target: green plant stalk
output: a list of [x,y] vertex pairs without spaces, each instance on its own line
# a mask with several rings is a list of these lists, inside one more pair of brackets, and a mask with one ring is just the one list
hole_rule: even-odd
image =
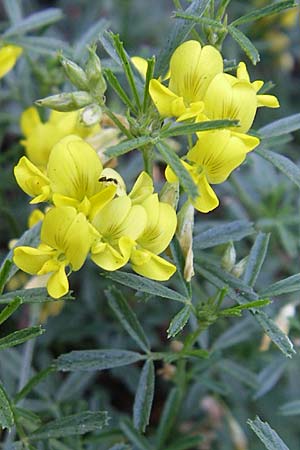
[[148,146],[143,147],[142,152],[144,165],[144,169],[147,174],[150,175],[151,179],[153,176],[153,170],[154,152],[154,148],[152,144],[146,145]]

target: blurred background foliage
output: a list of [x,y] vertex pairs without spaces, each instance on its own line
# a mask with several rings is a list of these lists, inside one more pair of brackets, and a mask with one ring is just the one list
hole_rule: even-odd
[[[273,303],[267,307],[268,312],[283,324],[299,352],[288,360],[263,335],[255,320],[247,313],[241,318],[224,318],[202,335],[201,342],[203,348],[214,349],[214,356],[208,360],[194,359],[189,372],[190,381],[176,425],[163,448],[167,448],[181,436],[202,435],[202,441],[187,447],[170,446],[174,450],[184,448],[203,450],[260,450],[264,447],[246,425],[246,421],[257,414],[273,426],[291,450],[300,448],[299,416],[300,412],[300,388],[299,383],[300,357],[299,282],[291,292],[272,297]],[[24,17],[49,7],[61,8],[63,15],[56,23],[36,30],[25,37],[11,36],[8,41],[15,43],[23,42],[25,53],[9,76],[1,80],[0,149],[0,243],[1,259],[7,254],[9,241],[20,236],[25,231],[30,210],[26,197],[16,184],[11,170],[23,152],[19,122],[21,112],[38,98],[66,89],[66,81],[57,56],[57,49],[81,62],[87,56],[83,49],[107,27],[119,33],[129,55],[150,56],[163,46],[173,21],[171,14],[178,2],[168,0],[152,2],[145,0],[71,0],[43,1],[25,0],[21,2]],[[252,222],[256,231],[271,232],[269,249],[256,286],[258,291],[281,279],[299,273],[300,218],[299,213],[299,188],[271,164],[255,153],[248,156],[247,162],[216,190],[222,205],[213,213],[196,215],[196,234],[203,233],[213,227],[239,220]],[[104,431],[81,437],[40,443],[38,449],[126,449],[132,447],[113,445],[124,440],[118,420],[130,415],[141,366],[136,365],[99,372],[53,373],[33,390],[22,404],[24,422],[29,428],[42,418],[48,420],[86,410],[108,410],[111,421]],[[136,350],[136,345],[122,328],[108,305],[104,291],[112,282],[100,277],[96,266],[86,265],[82,271],[71,276],[71,284],[77,300],[51,304],[52,311],[44,310],[46,333],[36,340],[31,375],[48,366],[55,357],[75,349],[114,348]],[[261,52],[261,62],[255,67],[247,62],[252,79],[263,79],[274,84],[273,92],[280,99],[281,109],[258,111],[255,130],[277,119],[300,111],[300,39],[299,16],[295,11],[286,12],[245,25],[243,29]],[[178,310],[178,304],[124,288],[123,292],[139,318],[154,351],[167,351],[178,344],[167,339],[166,330],[171,319]],[[174,366],[157,362],[156,367],[156,388],[149,429],[150,440],[162,419],[162,410],[171,389]],[[1,351],[0,377],[9,395],[17,391],[23,351],[21,346]],[[272,139],[271,150],[286,155],[299,165],[300,133],[296,132]],[[1,335],[29,325],[29,308],[40,308],[35,305],[23,305],[1,328]],[[142,167],[140,156],[133,153],[119,160],[119,170],[129,184],[133,182],[137,169]],[[221,244],[195,252],[200,268],[203,260],[213,263],[220,261],[229,245],[221,240]],[[250,2],[253,7],[264,6],[273,2],[255,0],[248,2],[232,0],[228,13],[231,20],[249,12]],[[235,241],[236,263],[248,255],[254,240],[254,234],[248,233]],[[195,296],[204,301],[216,291],[202,276],[195,276]],[[226,38],[223,56],[229,60],[247,60],[230,36]],[[6,30],[13,17],[12,2],[7,0],[0,3],[1,30]],[[8,286],[10,290],[21,288],[28,279],[27,275],[17,273]],[[111,91],[107,92],[108,103],[120,112],[124,112]],[[163,183],[163,168],[158,162],[156,173],[157,187]],[[99,44],[104,67],[113,64]],[[4,443],[7,436],[3,433],[0,437],[0,448],[9,449]],[[170,286],[178,289],[178,281],[175,277]],[[296,399],[299,403],[295,408],[288,404]]]

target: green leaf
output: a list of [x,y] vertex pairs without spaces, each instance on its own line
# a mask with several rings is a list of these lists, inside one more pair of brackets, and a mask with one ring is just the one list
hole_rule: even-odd
[[139,95],[134,78],[133,72],[131,66],[130,60],[125,51],[123,46],[123,42],[121,42],[118,34],[115,34],[111,33],[112,38],[114,46],[115,49],[122,64],[124,72],[126,77],[134,99],[138,110],[142,109],[141,108],[141,104]]
[[3,0],[3,4],[6,13],[12,23],[16,23],[19,22],[22,18],[22,3],[21,5],[22,0]]
[[81,59],[83,54],[86,49],[86,47],[98,41],[110,24],[107,20],[101,19],[89,27],[88,27],[86,32],[80,34],[80,37],[78,41],[76,41],[75,46],[74,55],[75,59]]
[[255,313],[255,317],[264,330],[266,334],[270,337],[272,341],[286,356],[291,358],[296,352],[294,348],[293,344],[288,337],[278,326],[273,319],[268,316],[265,312],[261,311]]
[[177,313],[171,321],[171,322],[167,331],[167,334],[168,338],[174,337],[180,332],[181,332],[184,327],[188,321],[191,313],[191,309],[190,305],[186,305]]
[[281,136],[300,129],[300,112],[281,119],[275,121],[259,129],[258,132],[262,139]]
[[14,399],[14,403],[16,404],[17,403],[25,397],[26,397],[29,392],[38,384],[44,379],[52,372],[55,370],[55,366],[50,366],[34,375],[26,384],[16,395]]
[[120,424],[120,427],[123,432],[128,439],[134,446],[136,449],[141,450],[153,450],[152,448],[144,436],[141,435],[133,426],[130,420],[128,419],[123,419]]
[[21,330],[11,333],[8,335],[0,339],[0,350],[21,344],[40,335],[44,333],[46,331],[40,326],[34,326],[36,327],[25,328]]
[[135,108],[130,99],[120,84],[118,80],[114,74],[109,68],[104,71],[105,77],[115,92],[123,102],[128,108],[134,111],[136,109]]
[[206,231],[200,233],[195,236],[193,240],[193,246],[195,251],[212,247],[232,241],[238,241],[254,233],[254,229],[253,224],[247,221],[243,220],[238,220],[231,222],[215,226],[210,228]]
[[17,297],[21,299],[21,303],[41,303],[61,301],[68,300],[73,300],[71,292],[62,297],[58,300],[55,300],[51,297],[49,295],[46,288],[33,288],[29,289],[25,289],[13,291],[0,296],[0,304],[11,303]]
[[194,436],[177,437],[176,440],[163,450],[187,450],[193,448],[199,448],[199,444],[204,440],[203,436],[199,435],[192,435]]
[[258,293],[260,294],[258,295],[271,297],[298,291],[300,290],[300,274],[296,274],[291,276],[277,282],[263,289]]
[[[170,34],[166,37],[164,41],[164,45],[161,50],[159,54],[157,59],[156,70],[155,72],[157,77],[163,75],[167,73],[171,56],[175,50],[189,35],[193,28],[195,24],[190,21],[182,19],[178,19],[172,27]],[[188,8],[184,12],[189,15],[195,15],[200,18],[204,13],[206,9],[210,2],[210,0],[194,0]]]
[[260,56],[257,50],[250,40],[249,40],[247,36],[239,30],[231,25],[228,26],[228,31],[232,37],[246,54],[254,65],[256,65],[260,60]]
[[250,286],[254,286],[256,282],[258,276],[261,270],[267,251],[269,243],[270,235],[265,233],[259,232],[251,249],[248,259],[247,264],[243,278],[244,282]]
[[0,426],[2,429],[7,428],[7,429],[11,429],[14,424],[14,418],[13,411],[11,406],[10,401],[1,383],[0,384]]
[[0,278],[0,293],[1,295],[3,291],[6,283],[9,276],[9,273],[13,263],[12,261],[7,259],[1,267]]
[[221,29],[225,31],[227,27],[222,23],[216,20],[203,16],[199,18],[198,16],[188,14],[180,12],[181,11],[176,11],[175,14],[175,18],[181,18],[187,20],[193,21],[196,23],[198,23],[211,26],[212,27]]
[[180,407],[181,399],[181,395],[178,387],[173,387],[169,393],[166,401],[161,415],[156,437],[156,444],[157,450],[163,450],[166,439],[167,439],[175,421]]
[[258,385],[257,375],[255,374],[243,366],[235,362],[228,359],[222,359],[217,363],[221,372],[225,371],[231,376],[252,389],[257,389]]
[[279,412],[281,415],[288,416],[300,415],[300,400],[296,400],[286,403],[279,408]]
[[181,294],[167,287],[162,284],[157,282],[134,274],[119,271],[117,272],[102,272],[101,275],[108,279],[126,286],[138,291],[150,294],[156,296],[169,299],[183,303],[187,303],[188,299]]
[[124,328],[140,347],[140,348],[146,352],[148,352],[150,348],[149,342],[139,321],[138,320],[136,315],[129,305],[127,301],[121,292],[114,287],[110,287],[109,290],[105,291],[107,297],[109,301],[109,305],[114,312],[117,317]]
[[63,15],[61,9],[55,8],[49,8],[43,11],[37,12],[21,20],[9,27],[3,35],[4,39],[11,36],[16,35],[25,34],[23,33],[31,32],[40,28],[46,26],[50,25],[62,19]]
[[112,369],[110,368],[119,367],[131,364],[143,359],[144,359],[143,355],[132,351],[113,349],[105,349],[101,350],[95,350],[73,351],[59,356],[55,363],[56,370],[71,371],[79,370],[84,371]]
[[120,444],[115,444],[114,446],[109,448],[109,450],[131,450],[131,448],[127,445],[123,443],[118,443]]
[[241,312],[248,309],[262,307],[267,305],[271,303],[269,299],[260,299],[258,300],[253,301],[246,303],[248,304],[239,305],[231,308],[227,308],[222,310],[218,313],[221,316],[237,315],[237,316],[241,315]]
[[127,153],[133,150],[138,149],[146,145],[153,143],[153,138],[150,136],[142,136],[140,137],[123,141],[120,143],[116,145],[110,147],[106,150],[105,151],[106,156],[111,157],[117,157]]
[[267,422],[262,422],[258,416],[253,421],[248,418],[247,423],[260,440],[268,450],[289,450],[285,443],[282,440],[275,431],[271,428]]
[[63,51],[66,56],[72,56],[72,50],[70,46],[66,42],[56,38],[48,36],[18,36],[9,39],[9,42],[21,46],[28,51],[37,53],[43,55],[47,55],[56,56],[58,53],[58,51]]
[[300,188],[300,171],[299,167],[288,158],[282,155],[263,148],[259,148],[256,152],[258,154],[266,160],[270,162],[278,169],[282,172],[295,184]]
[[152,58],[148,58],[147,61],[147,69],[145,83],[144,87],[143,104],[143,112],[146,113],[149,108],[149,106],[151,103],[151,99],[149,91],[149,87],[150,81],[153,77],[154,75],[155,61],[155,57],[153,56]]
[[141,432],[145,432],[145,430],[149,422],[153,400],[154,392],[155,374],[154,361],[150,360],[145,363],[140,376],[135,396],[133,410],[133,419],[134,427]]
[[257,400],[273,389],[280,379],[285,371],[287,367],[288,363],[287,359],[283,355],[279,355],[271,360],[271,362],[264,367],[257,376],[258,384],[258,388],[254,395],[253,394],[253,399]]
[[[208,263],[203,259],[200,259],[200,264],[196,264],[197,271],[201,274],[210,282],[217,287],[221,289],[225,286],[229,286],[227,293],[227,295],[238,303],[238,304],[245,305],[250,301],[255,301],[260,299],[251,287],[247,286],[243,281],[234,277],[230,274],[222,270],[219,266]],[[258,309],[251,308],[250,311],[253,315],[264,331],[278,347],[287,357],[291,357],[295,351],[292,343],[288,337],[281,330],[276,324],[265,312]]]
[[179,182],[187,194],[192,198],[196,198],[198,195],[198,189],[189,173],[182,164],[180,159],[174,151],[174,150],[170,148],[163,142],[156,143],[156,148],[163,158],[165,162],[169,165],[174,172],[178,178]]
[[235,126],[238,126],[239,122],[236,120],[214,120],[210,121],[205,121],[197,123],[193,123],[176,125],[169,127],[164,130],[163,128],[159,135],[161,139],[178,136],[194,134],[194,133],[204,131]]
[[0,316],[0,325],[6,321],[19,307],[21,305],[22,301],[19,297],[16,297],[12,302],[1,311]]
[[250,22],[255,21],[266,16],[269,16],[280,12],[288,8],[292,7],[296,4],[294,0],[284,0],[270,5],[260,9],[254,10],[249,13],[245,15],[240,17],[232,22],[233,23],[230,24],[235,26]]
[[108,415],[106,411],[100,411],[94,412],[90,411],[87,411],[76,414],[67,416],[50,422],[40,427],[27,437],[30,440],[42,440],[46,439],[66,437],[66,436],[81,435],[89,432],[101,430],[103,427],[108,425]]
[[[36,247],[40,242],[40,236],[41,222],[40,222],[28,230],[19,238],[14,247],[25,246],[29,246]],[[11,260],[12,262],[13,256],[13,249],[11,249],[3,261],[0,268],[0,273],[3,269],[4,265],[5,265],[7,260]],[[18,268],[15,264],[13,264],[9,272],[6,282],[8,282],[12,277],[19,269]]]

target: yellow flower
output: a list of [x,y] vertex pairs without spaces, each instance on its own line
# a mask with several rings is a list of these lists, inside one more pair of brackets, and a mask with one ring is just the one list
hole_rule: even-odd
[[47,165],[50,153],[54,145],[67,135],[74,134],[84,138],[91,136],[100,131],[100,126],[96,125],[91,127],[87,127],[81,124],[79,120],[79,116],[80,112],[76,111],[70,112],[63,112],[51,111],[48,122],[43,123],[35,107],[30,107],[24,111],[21,117],[21,129],[26,138],[20,142],[25,146],[26,154],[30,161],[43,171]]
[[[199,196],[192,203],[195,208],[201,212],[206,213],[216,208],[219,203],[218,199],[210,184],[218,184],[223,182],[229,177],[230,173],[244,161],[247,153],[255,148],[259,143],[259,139],[248,135],[247,146],[243,138],[242,140],[239,133],[234,133],[229,130],[215,130],[201,133],[196,144],[187,154],[188,163],[184,161],[181,162],[189,172],[195,183],[198,187]],[[169,182],[174,182],[177,178],[169,166],[166,170],[166,177]]]
[[15,65],[17,60],[21,54],[23,50],[22,48],[14,45],[6,45],[1,48],[0,49],[0,78],[4,77],[14,66]]
[[106,270],[113,271],[118,269],[126,264],[130,258],[131,252],[136,240],[141,234],[146,226],[147,216],[143,207],[139,205],[133,205],[130,197],[125,195],[114,199],[98,212],[92,223],[95,228],[95,240],[91,250],[92,255],[92,259],[97,265]]
[[257,108],[263,106],[274,108],[280,107],[276,97],[272,95],[261,95],[256,93],[262,88],[264,82],[259,80],[251,82],[245,64],[242,62],[238,65],[236,77],[228,74],[218,74],[210,83],[204,97],[204,113],[209,120],[226,119],[239,120],[239,126],[236,131],[242,133],[246,133],[252,125],[256,114]]
[[58,207],[50,209],[46,214],[41,229],[41,244],[36,248],[25,246],[15,248],[13,262],[22,270],[27,273],[41,275],[52,273],[47,282],[47,289],[50,296],[54,298],[59,298],[66,294],[69,289],[69,285],[65,270],[68,265],[72,270],[77,271],[82,267],[88,254],[92,240],[92,235],[90,231],[90,226],[83,213],[78,213],[73,207]]
[[[102,165],[96,153],[92,147],[79,137],[74,135],[71,135],[64,138],[55,145],[52,150],[50,155],[45,174],[30,162],[27,157],[22,157],[14,170],[16,179],[21,188],[29,195],[34,197],[30,203],[38,203],[42,201],[52,201],[55,206],[72,206],[92,219],[98,210],[100,209],[114,197],[119,187],[121,177],[112,169],[103,169]],[[109,172],[110,178],[106,177]]]
[[130,260],[133,270],[143,276],[160,281],[167,280],[173,275],[176,270],[175,266],[158,255],[162,253],[167,248],[173,237],[177,226],[177,219],[175,210],[168,203],[159,202],[158,194],[152,194],[143,201],[142,205],[147,214],[147,219],[146,226],[141,234],[136,240],[136,244],[132,249]]
[[220,52],[210,45],[205,46],[202,48],[199,42],[191,40],[184,43],[177,48],[173,54],[170,61],[170,79],[168,88],[157,80],[153,79],[150,81],[149,90],[152,99],[160,114],[164,117],[180,117],[191,108],[199,113],[203,108],[203,98],[210,82],[218,73],[222,73],[223,69],[223,61]]

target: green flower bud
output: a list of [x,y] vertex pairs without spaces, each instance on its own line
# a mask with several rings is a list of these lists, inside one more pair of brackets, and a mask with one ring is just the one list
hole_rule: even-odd
[[67,112],[77,110],[90,104],[93,103],[93,99],[91,95],[84,91],[77,91],[70,93],[63,93],[47,97],[43,99],[40,99],[35,102],[38,106],[42,106],[62,112]]
[[101,62],[99,58],[96,53],[96,47],[91,47],[87,50],[89,50],[89,55],[86,67],[86,73],[90,92],[98,99],[102,100],[107,87],[105,80],[102,74]]
[[88,90],[88,80],[86,75],[83,69],[78,65],[72,61],[64,57],[61,57],[61,63],[66,74],[68,78],[74,86],[81,90]]
[[177,207],[179,198],[179,183],[177,182],[172,183],[166,182],[163,187],[159,195],[161,203],[162,202],[163,202],[170,204],[176,211]]
[[92,126],[100,122],[103,113],[101,107],[96,104],[91,104],[86,107],[81,113],[80,120],[85,126]]
[[222,268],[227,271],[230,272],[234,266],[234,265],[236,261],[236,252],[234,246],[232,242],[230,242],[227,247],[221,261]]

